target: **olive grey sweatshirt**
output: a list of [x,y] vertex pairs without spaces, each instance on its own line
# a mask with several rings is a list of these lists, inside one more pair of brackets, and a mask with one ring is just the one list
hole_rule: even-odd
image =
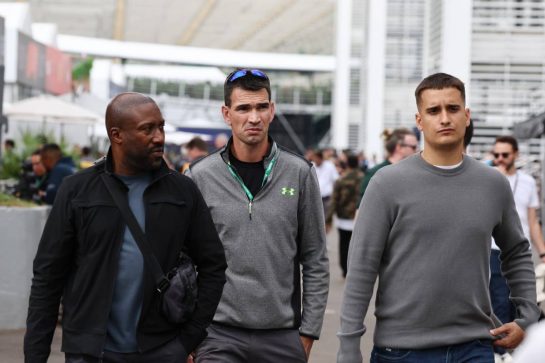
[[476,339],[491,339],[489,330],[500,325],[492,312],[489,296],[489,271],[490,237],[494,237],[501,249],[502,270],[511,290],[511,298],[518,310],[517,323],[524,329],[538,319],[539,311],[536,302],[535,278],[528,242],[523,233],[508,181],[497,171],[465,155],[461,166],[447,170],[435,167],[424,161],[419,153],[394,165],[383,168],[372,179],[362,201],[350,245],[348,271],[341,311],[339,363],[361,363],[360,340],[365,330],[363,323],[377,275],[379,279],[375,309],[376,321],[374,344],[382,348],[423,349],[466,342]]
[[[251,204],[241,182],[229,169],[229,144],[224,149],[210,155],[191,165],[189,173],[199,188],[209,208],[217,230],[224,247],[228,266],[226,273],[227,280],[214,318],[214,322],[242,328],[263,329],[299,328],[300,334],[319,339],[327,300],[329,281],[329,269],[326,246],[324,218],[319,188],[314,167],[301,157],[280,148],[273,142],[269,155],[264,160],[264,168],[270,172],[261,189],[255,196]],[[302,287],[300,272],[302,268]]]

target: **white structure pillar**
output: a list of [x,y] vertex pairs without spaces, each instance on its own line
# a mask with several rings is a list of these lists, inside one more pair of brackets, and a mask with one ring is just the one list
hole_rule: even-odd
[[385,62],[387,15],[387,1],[379,0],[369,0],[369,15],[367,49],[367,77],[365,129],[365,139],[364,146],[367,157],[377,155],[377,161],[381,163],[384,149],[382,139],[380,136],[384,127],[384,98],[385,76]]
[[352,4],[352,0],[338,0],[337,5],[336,28],[336,62],[332,120],[331,124],[332,142],[332,146],[337,149],[345,149],[348,145],[348,119],[350,103],[349,104],[350,74],[350,61]]
[[[470,89],[471,72],[472,26],[473,0],[465,0],[453,1],[441,0],[440,9],[439,14],[433,14],[433,9],[438,5],[436,0],[427,0],[426,5],[426,23],[424,37],[425,41],[424,52],[424,75],[427,76],[436,72],[444,72],[452,75],[465,82],[466,90]],[[430,39],[439,32],[441,34],[439,42],[430,46]],[[469,98],[470,92],[466,92],[466,104],[469,105]]]
[[441,71],[452,75],[463,81],[468,89],[470,78],[471,80],[471,55],[472,33],[472,0],[459,0],[455,1],[443,1],[442,6],[442,26],[441,31],[442,35],[441,66]]
[[90,92],[102,99],[106,100],[110,100],[110,80],[112,65],[112,61],[108,60],[100,59],[95,59],[93,62],[93,66],[90,73]]

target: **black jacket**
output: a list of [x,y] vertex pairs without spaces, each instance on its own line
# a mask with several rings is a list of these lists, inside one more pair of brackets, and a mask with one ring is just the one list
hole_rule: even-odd
[[[34,276],[31,289],[24,348],[26,362],[46,362],[55,328],[60,300],[63,295],[63,332],[62,351],[67,352],[92,355],[98,357],[102,354],[125,224],[101,178],[102,173],[115,179],[118,185],[118,192],[127,198],[127,188],[112,172],[111,159],[106,159],[93,166],[65,179],[59,191],[44,230],[34,262]],[[179,336],[187,352],[191,352],[206,336],[206,328],[212,319],[221,296],[225,278],[226,261],[223,248],[216,231],[207,206],[196,186],[189,178],[169,169],[163,163],[162,167],[153,173],[151,182],[144,194],[146,214],[145,230],[155,255],[166,272],[175,266],[182,247],[197,265],[199,294],[197,308],[191,319],[182,325],[171,324],[160,313],[152,275],[145,265],[143,285],[143,305],[137,333],[139,351],[146,351]]]

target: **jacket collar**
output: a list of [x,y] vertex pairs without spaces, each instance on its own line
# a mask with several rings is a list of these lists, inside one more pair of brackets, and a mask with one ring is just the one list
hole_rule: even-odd
[[[279,150],[277,145],[275,141],[268,135],[268,139],[271,145],[270,151],[268,155],[264,159],[264,163],[263,167],[266,169],[273,160],[277,158]],[[233,138],[231,137],[228,142],[220,151],[221,157],[225,163],[229,164],[230,160],[229,159],[229,151],[231,147]]]

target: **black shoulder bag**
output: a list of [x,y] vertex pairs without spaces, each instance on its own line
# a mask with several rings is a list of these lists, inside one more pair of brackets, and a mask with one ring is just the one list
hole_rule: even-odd
[[160,305],[162,312],[169,322],[179,324],[187,321],[193,312],[196,306],[198,293],[196,272],[191,258],[181,251],[179,256],[178,265],[165,275],[160,265],[152,251],[151,246],[148,242],[146,236],[128,205],[115,190],[115,182],[103,173],[102,178],[109,192],[120,211],[138,246],[143,256],[145,263],[151,272],[156,284],[156,291],[159,293]]

